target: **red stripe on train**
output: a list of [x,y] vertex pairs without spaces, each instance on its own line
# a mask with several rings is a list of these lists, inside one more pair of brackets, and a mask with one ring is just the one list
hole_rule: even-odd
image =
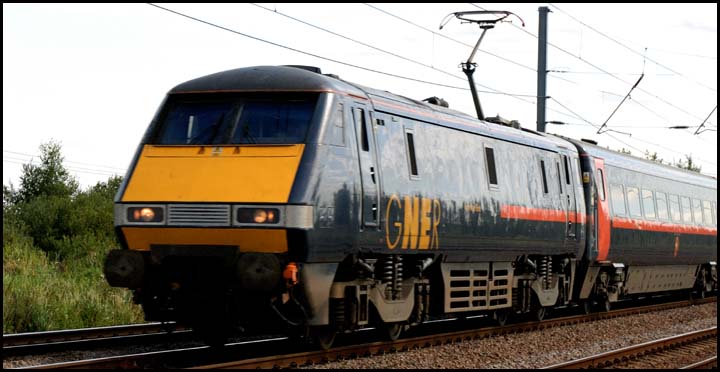
[[[664,232],[670,233],[717,236],[717,229],[712,227],[690,226],[676,224],[664,222],[648,221],[615,217],[611,219],[613,228],[643,231]],[[519,206],[503,205],[501,208],[501,218],[527,220],[549,222],[566,222],[566,213],[560,210],[542,209]],[[571,222],[575,223],[579,220],[585,222],[584,214],[579,213],[570,213]]]
[[[503,205],[501,208],[501,218],[517,219],[538,221],[553,222],[566,222],[566,212],[561,210],[530,208],[522,206]],[[579,221],[585,224],[585,215],[581,213],[570,213],[570,222],[576,223]]]
[[622,229],[646,231],[662,232],[682,234],[704,235],[717,236],[717,229],[712,227],[692,226],[682,225],[664,222],[639,220],[635,219],[621,218],[616,217],[612,219],[612,227]]

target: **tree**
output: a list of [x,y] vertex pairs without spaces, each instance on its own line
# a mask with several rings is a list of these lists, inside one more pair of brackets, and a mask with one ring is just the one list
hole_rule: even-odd
[[[50,142],[41,144],[40,149],[41,152],[39,165],[31,164],[23,164],[23,172],[20,178],[20,187],[15,198],[14,202],[28,202],[40,196],[47,196],[70,197],[76,194],[79,189],[79,185],[77,181],[62,164],[63,158],[61,155],[61,145],[51,140]],[[4,188],[4,197],[6,192]]]
[[44,251],[60,254],[68,238],[72,236],[74,232],[70,223],[72,214],[77,212],[73,206],[75,197],[80,194],[78,182],[62,164],[61,144],[51,141],[40,145],[40,164],[24,164],[22,173],[20,177],[20,186],[16,191],[12,186],[3,188],[4,199],[3,218],[12,220],[25,228],[28,235],[33,241],[35,245]]
[[19,197],[18,192],[13,186],[11,182],[9,186],[3,185],[3,211],[5,212],[8,208],[17,203]]
[[685,169],[696,172],[700,173],[701,171],[701,166],[700,166],[693,162],[691,153],[687,155],[685,155],[686,159],[685,160],[681,160],[675,163],[675,165],[679,168]]
[[645,153],[645,158],[649,160],[657,162],[661,164],[664,164],[664,160],[658,157],[658,156],[657,152],[650,153],[649,150],[646,150]]

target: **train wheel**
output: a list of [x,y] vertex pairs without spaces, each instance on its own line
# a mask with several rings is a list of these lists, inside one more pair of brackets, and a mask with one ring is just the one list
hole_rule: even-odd
[[540,321],[544,319],[548,308],[542,306],[539,300],[536,296],[533,296],[531,303],[531,307],[530,314],[531,319],[534,320]]
[[588,314],[592,313],[592,302],[589,298],[588,300],[582,301],[581,305],[583,313],[586,315],[590,315]]
[[603,297],[605,298],[600,299],[598,304],[601,311],[605,312],[609,312],[611,309],[611,305],[609,300],[607,297]]
[[495,310],[493,313],[493,318],[495,319],[499,326],[503,326],[507,323],[509,310],[505,309],[501,309],[499,310]]
[[387,338],[393,341],[397,340],[402,332],[403,328],[402,324],[398,322],[394,322],[396,323],[384,323],[381,327],[383,330]]
[[331,326],[321,326],[319,327],[315,327],[312,331],[314,341],[324,350],[327,350],[331,348],[336,338],[337,334],[336,330]]
[[704,287],[698,291],[698,297],[699,299],[703,299],[706,298],[706,292]]

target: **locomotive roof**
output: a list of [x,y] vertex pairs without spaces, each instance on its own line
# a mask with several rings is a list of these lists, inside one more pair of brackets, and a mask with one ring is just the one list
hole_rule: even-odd
[[608,149],[582,141],[578,141],[573,139],[566,139],[572,142],[592,156],[604,159],[605,165],[610,165],[642,173],[650,174],[668,179],[681,181],[689,184],[716,189],[717,187],[717,179],[700,173],[691,171],[645,159],[622,153]]
[[305,91],[340,91],[361,96],[365,96],[363,92],[352,86],[340,80],[300,68],[287,66],[255,66],[224,71],[208,75],[182,83],[171,89],[169,93],[214,92],[267,91],[281,91],[285,92],[292,91],[300,92]]
[[412,99],[385,91],[371,88],[345,81],[333,76],[324,75],[307,67],[285,66],[255,66],[224,71],[197,78],[180,84],[170,90],[169,94],[203,92],[239,92],[243,91],[282,92],[296,91],[301,92],[334,92],[351,95],[369,100],[376,110],[407,117],[447,127],[475,133],[524,145],[556,151],[559,146],[575,151],[574,146],[562,139],[523,128],[522,130],[480,120],[464,113],[437,105]]

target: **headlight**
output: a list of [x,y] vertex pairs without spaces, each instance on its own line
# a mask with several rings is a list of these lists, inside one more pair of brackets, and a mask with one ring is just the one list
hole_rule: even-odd
[[131,223],[146,222],[162,222],[164,218],[163,209],[159,207],[129,207],[127,210],[127,221]]
[[279,209],[273,208],[238,208],[237,211],[236,218],[238,223],[274,224],[278,223],[280,218],[280,214]]

